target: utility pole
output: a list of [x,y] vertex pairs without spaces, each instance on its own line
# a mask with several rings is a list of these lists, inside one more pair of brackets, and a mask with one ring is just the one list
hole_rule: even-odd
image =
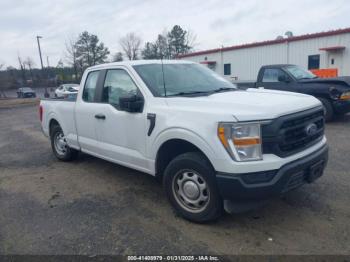
[[[40,41],[39,39],[43,37],[41,36],[36,36],[37,40],[39,53],[41,65],[42,72],[41,75],[43,76],[44,67],[43,66],[42,56],[41,52]],[[47,87],[45,83],[45,90],[44,97],[47,98],[49,97],[49,93],[47,91]]]

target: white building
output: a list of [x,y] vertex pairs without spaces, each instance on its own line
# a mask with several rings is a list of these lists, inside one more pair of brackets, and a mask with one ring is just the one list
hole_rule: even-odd
[[350,75],[350,28],[331,31],[304,35],[274,40],[234,46],[208,50],[191,53],[179,56],[179,59],[188,60],[204,64],[218,73],[234,80],[244,81],[255,80],[259,70],[262,65],[277,64],[294,64],[299,65],[307,69],[325,69],[336,68],[339,76]]

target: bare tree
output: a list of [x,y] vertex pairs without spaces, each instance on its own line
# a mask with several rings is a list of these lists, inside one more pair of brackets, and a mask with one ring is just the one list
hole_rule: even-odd
[[122,37],[119,41],[119,43],[124,52],[126,56],[129,60],[137,60],[140,49],[141,43],[142,42],[141,38],[134,33],[132,32],[133,33],[128,33],[126,36]]
[[197,38],[197,36],[192,30],[188,30],[186,35],[185,38],[185,43],[189,48],[190,46],[190,50],[188,51],[192,51],[198,43],[196,42]]
[[77,60],[77,47],[76,45],[77,39],[76,39],[72,37],[68,39],[65,44],[66,48],[65,52],[65,56],[67,63],[73,67],[74,71],[75,77],[78,78],[78,68],[79,64]]
[[23,64],[28,66],[31,78],[32,83],[34,83],[34,81],[32,69],[35,64],[32,58],[31,57],[27,57],[25,61],[24,60]]
[[18,60],[21,72],[22,80],[23,80],[23,84],[25,84],[26,80],[25,69],[25,63],[24,63],[22,58],[20,56],[18,52]]
[[112,62],[118,62],[123,61],[123,56],[121,52],[118,52],[114,54],[112,58]]
[[[2,97],[6,98],[6,95],[3,89],[6,87],[3,85],[3,81],[2,80],[3,74],[1,74],[0,77],[0,97]],[[0,63],[0,70],[4,67],[4,63]]]

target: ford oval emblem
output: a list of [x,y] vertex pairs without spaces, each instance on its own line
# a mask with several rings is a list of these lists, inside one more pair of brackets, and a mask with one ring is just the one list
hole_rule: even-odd
[[316,134],[317,133],[317,129],[318,129],[316,124],[314,123],[310,123],[312,124],[307,125],[305,129],[305,131],[307,135],[308,136],[312,136]]

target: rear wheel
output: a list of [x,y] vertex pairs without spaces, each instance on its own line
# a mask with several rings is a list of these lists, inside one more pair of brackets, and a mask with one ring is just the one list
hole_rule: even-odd
[[66,161],[70,161],[76,158],[78,151],[77,151],[73,149],[68,146],[66,138],[60,126],[57,125],[52,128],[51,135],[51,146],[53,151],[55,155],[59,160]]
[[195,222],[204,222],[217,219],[222,214],[223,208],[223,202],[218,190],[215,178],[215,172],[206,158],[202,154],[195,152],[190,152],[178,156],[170,162],[165,171],[164,174],[163,182],[166,193],[170,202],[174,208],[182,217]]
[[334,116],[334,111],[331,103],[328,99],[322,98],[317,98],[322,102],[325,112],[325,119],[327,122],[332,120]]

